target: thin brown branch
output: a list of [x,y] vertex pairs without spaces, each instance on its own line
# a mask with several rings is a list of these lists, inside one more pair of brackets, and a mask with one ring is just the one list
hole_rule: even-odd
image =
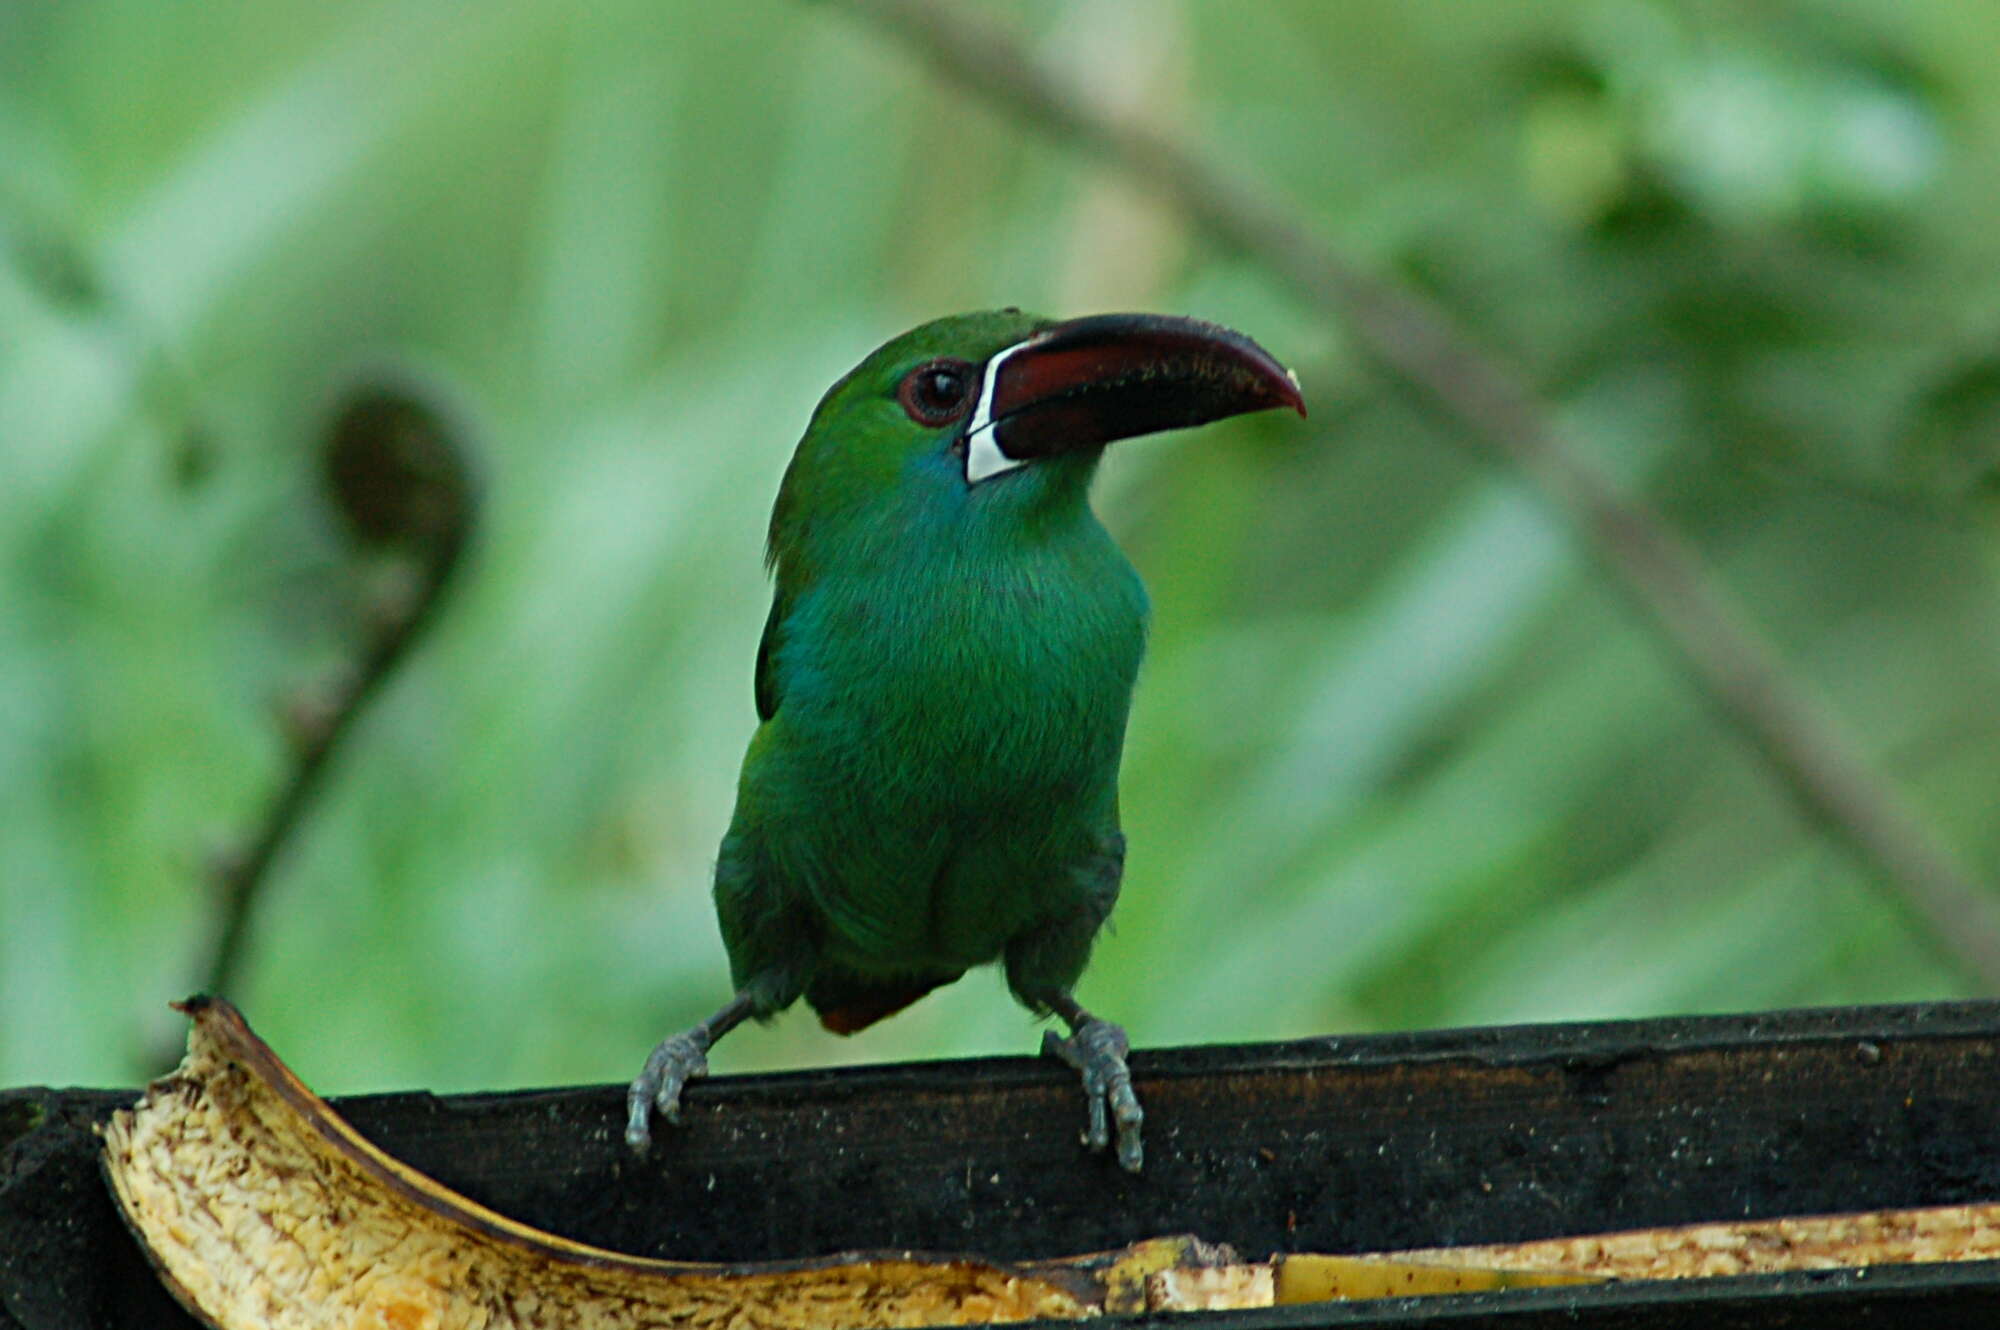
[[1468,443],[1516,468],[1578,529],[1595,559],[1614,576],[1740,733],[1762,754],[1805,811],[1847,842],[1943,953],[1985,992],[2000,992],[2000,916],[1993,901],[1843,733],[1829,711],[1793,682],[1774,651],[1706,570],[1700,557],[1653,508],[1620,488],[1562,439],[1547,411],[1512,368],[1473,341],[1447,312],[1411,289],[1351,267],[1318,237],[1304,216],[1258,182],[1231,174],[1157,130],[1101,109],[1081,84],[1032,59],[1016,38],[970,7],[931,0],[849,0],[849,6],[913,48],[946,80],[1116,167],[1172,203],[1217,241],[1259,263],[1304,303],[1338,320],[1381,366],[1456,423]]
[[245,850],[218,866],[218,921],[201,991],[218,995],[232,993],[246,959],[253,911],[280,851],[291,841],[324,786],[331,760],[365,708],[431,624],[470,535],[476,502],[465,452],[446,419],[406,388],[375,386],[351,394],[331,421],[325,456],[328,497],[360,544],[385,556],[382,580],[368,600],[364,642],[349,672],[295,697],[285,717],[295,760]]

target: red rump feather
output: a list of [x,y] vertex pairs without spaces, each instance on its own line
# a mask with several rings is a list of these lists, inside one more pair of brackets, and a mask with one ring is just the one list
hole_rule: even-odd
[[818,1011],[819,1020],[826,1030],[841,1035],[851,1035],[906,1008],[934,989],[952,981],[953,976],[929,981],[921,981],[913,985],[878,989],[859,994],[837,1007]]

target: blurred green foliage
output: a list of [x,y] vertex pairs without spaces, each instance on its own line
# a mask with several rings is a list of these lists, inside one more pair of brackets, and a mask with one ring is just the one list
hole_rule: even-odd
[[[287,766],[276,706],[354,652],[364,583],[320,488],[319,443],[335,393],[384,370],[425,384],[472,428],[484,495],[480,534],[438,627],[366,715],[270,887],[240,1002],[318,1087],[480,1087],[629,1077],[652,1042],[726,996],[706,877],[748,731],[764,515],[789,451],[820,392],[877,342],[937,313],[1014,303],[1062,314],[1128,307],[1194,313],[1243,327],[1297,366],[1314,410],[1113,450],[1099,504],[1153,587],[1157,624],[1126,758],[1127,890],[1081,995],[1149,1045],[1417,1025],[1954,996],[1963,984],[1712,714],[1550,514],[1374,377],[1332,328],[1101,168],[967,103],[834,3],[215,3],[0,3],[0,1082],[133,1082],[164,1038],[213,924],[209,863],[247,836]],[[2000,877],[2000,608],[1990,511],[2000,492],[2000,10],[1984,3],[1421,0],[1403,4],[1083,0],[995,5],[1106,97],[1286,190],[1341,250],[1431,292],[1531,377],[1577,441],[1681,523],[1794,664],[1984,878]],[[990,976],[974,976],[851,1042],[823,1035],[803,1013],[726,1044],[717,1070],[1033,1048],[1030,1025]]]

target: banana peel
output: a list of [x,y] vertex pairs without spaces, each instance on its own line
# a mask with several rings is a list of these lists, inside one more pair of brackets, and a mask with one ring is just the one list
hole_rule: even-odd
[[666,1261],[620,1254],[533,1229],[459,1195],[381,1151],[301,1083],[225,1000],[194,999],[181,1007],[193,1018],[186,1060],[104,1127],[103,1169],[121,1212],[167,1286],[192,1314],[218,1330],[542,1330],[605,1330],[674,1325],[747,1330],[971,1324],[1261,1306],[1298,1302],[1909,1262],[2000,1259],[2000,1204],[1699,1225],[1521,1243],[1358,1256],[1283,1254],[1255,1263],[1193,1237],[1165,1237],[1066,1260],[1018,1263],[907,1252],[855,1253],[813,1260],[732,1265]]
[[361,1330],[621,1329],[652,1326],[855,1327],[978,1324],[1041,1318],[1071,1319],[1142,1306],[1147,1277],[1179,1264],[1227,1259],[1192,1239],[1161,1239],[1073,1261],[1023,1265],[906,1253],[861,1254],[808,1261],[731,1266],[651,1260],[612,1252],[529,1228],[444,1187],[380,1151],[298,1080],[226,1001],[195,999],[182,1007],[193,1019],[187,1058],[104,1128],[104,1169],[120,1210],[169,1288],[189,1311],[218,1330],[342,1328]]

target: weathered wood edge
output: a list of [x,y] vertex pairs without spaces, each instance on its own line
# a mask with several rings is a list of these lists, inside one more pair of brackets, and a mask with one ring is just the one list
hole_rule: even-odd
[[[458,1096],[376,1095],[341,1100],[341,1111],[391,1153],[500,1211],[575,1238],[648,1255],[746,1261],[869,1247],[975,1250],[1012,1258],[1073,1254],[1163,1232],[1194,1231],[1256,1256],[1275,1249],[1344,1251],[1522,1238],[1733,1217],[1967,1202],[2000,1197],[2000,1003],[1951,1003],[1570,1025],[1520,1026],[1142,1052],[1133,1067],[1150,1112],[1148,1173],[1133,1180],[1075,1147],[1081,1105],[1066,1070],[1032,1059],[985,1059],[716,1079],[692,1091],[688,1125],[639,1162],[618,1144],[622,1089],[610,1086]],[[112,1214],[97,1178],[90,1126],[133,1097],[125,1091],[0,1092],[0,1326],[187,1324],[175,1308],[147,1303],[149,1272]],[[1785,1275],[1710,1308],[1744,1325],[1808,1294],[1830,1316],[1933,1297],[1993,1311],[1997,1276],[1985,1269],[1875,1273],[1852,1288]],[[1721,1298],[1714,1284],[1661,1290],[1525,1291],[1393,1315],[1505,1316],[1494,1325],[1532,1325],[1535,1306],[1566,1324],[1604,1308]],[[1263,1324],[1395,1324],[1387,1307],[1273,1311]],[[98,1288],[108,1265],[129,1288]]]

